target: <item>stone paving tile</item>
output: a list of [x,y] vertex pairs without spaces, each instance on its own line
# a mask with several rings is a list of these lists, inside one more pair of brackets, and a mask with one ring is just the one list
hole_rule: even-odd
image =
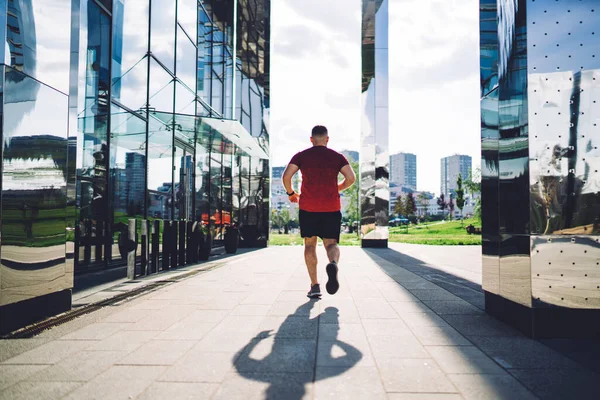
[[393,319],[366,319],[362,321],[366,335],[371,336],[414,336],[403,320],[399,318]]
[[117,312],[111,315],[104,319],[104,322],[117,323],[119,322],[124,323],[132,323],[137,322],[150,314],[152,310],[146,309],[137,309],[129,308]]
[[85,382],[90,380],[101,373],[106,370],[125,356],[125,353],[114,351],[81,351],[41,371],[30,376],[27,380],[32,381],[42,381]]
[[245,305],[238,305],[231,311],[231,315],[252,316],[266,316],[270,309],[270,305],[251,305],[247,304]]
[[117,332],[132,326],[130,323],[107,323],[102,322],[98,323],[94,323],[62,337],[61,340],[101,340],[112,335]]
[[145,390],[146,391],[137,398],[140,400],[153,400],[176,399],[209,399],[218,388],[218,384],[204,383],[164,382],[155,382]]
[[458,391],[444,373],[437,365],[433,359],[390,358],[382,361],[377,361],[384,386],[387,392],[401,392],[448,393],[457,393]]
[[15,400],[36,400],[43,399],[45,400],[60,399],[67,394],[81,385],[81,383],[71,382],[38,382],[22,381],[0,392],[0,399]]
[[457,331],[451,327],[445,326],[437,327],[439,326],[421,326],[419,327],[413,327],[410,329],[423,345],[437,345],[458,346],[462,345],[466,346],[472,344],[468,340]]
[[286,302],[274,303],[271,307],[267,315],[270,316],[286,316],[290,315],[301,316],[309,316],[312,318],[319,316],[320,307],[316,306],[315,307],[316,301],[312,301],[304,303],[307,299],[306,298],[295,302]]
[[349,369],[345,368],[322,367],[318,366],[316,370],[314,389],[314,400],[327,399],[386,399],[386,394],[382,385],[377,368],[372,366],[362,366]]
[[190,321],[207,322],[215,322],[219,323],[227,316],[228,316],[230,312],[226,310],[196,310],[187,316],[185,319],[186,322]]
[[317,367],[342,367],[351,368],[355,366],[375,366],[375,362],[372,355],[368,342],[348,342],[341,340],[331,341],[323,340],[319,340],[317,348],[317,354],[316,363]]
[[79,400],[83,399],[90,400],[118,400],[120,399],[127,400],[135,398],[139,395],[159,377],[165,371],[166,367],[162,366],[114,366],[103,373],[78,388],[65,397],[65,400]]
[[449,374],[448,377],[458,389],[463,397],[467,400],[495,399],[528,400],[538,399],[534,395],[515,379],[506,373],[502,374]]
[[198,348],[194,348],[181,358],[160,377],[159,381],[180,382],[202,382],[217,383],[222,382],[225,377],[232,369],[237,356],[235,353],[227,353],[205,352]]
[[119,361],[119,365],[172,365],[182,356],[190,350],[194,346],[195,342],[191,341],[175,340],[151,340]]
[[387,396],[388,400],[460,400],[465,399],[459,394],[433,393],[390,393],[388,392]]
[[365,330],[362,324],[351,324],[347,323],[333,324],[328,324],[322,323],[319,325],[318,334],[319,340],[331,341],[340,340],[352,343],[358,342],[367,343],[367,338]]
[[508,337],[522,336],[521,333],[498,320],[488,315],[444,315],[443,319],[462,334],[468,336],[510,336]]
[[236,372],[232,372],[225,379],[223,383],[219,388],[213,398],[215,400],[262,400],[266,399],[307,400],[313,398],[313,372],[289,373],[266,372],[260,373],[256,373],[244,372],[242,376]]
[[390,301],[389,303],[392,308],[401,316],[406,314],[417,313],[434,312],[421,301],[417,302],[396,302]]
[[3,362],[3,364],[27,364],[31,365],[40,364],[53,364],[58,362],[63,359],[87,348],[95,342],[91,341],[71,340],[62,340],[60,341],[52,341],[35,348]]
[[411,289],[410,292],[411,293],[420,300],[439,300],[443,301],[452,300],[458,300],[459,298],[453,294],[443,289]]
[[600,376],[593,372],[582,368],[579,370],[541,369],[511,369],[509,372],[525,386],[543,399],[553,400],[572,399],[600,399]]
[[399,318],[398,314],[394,310],[386,299],[382,298],[356,298],[355,301],[356,305],[359,315],[362,319],[380,319],[384,318],[395,319]]
[[407,326],[411,328],[416,327],[446,327],[450,326],[446,321],[439,316],[433,312],[419,312],[417,313],[401,313],[401,318]]
[[192,340],[199,341],[219,323],[215,322],[203,322],[195,320],[185,319],[174,324],[166,330],[159,333],[155,338],[158,340]]
[[32,338],[30,339],[10,339],[0,340],[0,363],[14,357],[27,351],[43,345],[51,340],[47,338]]
[[374,357],[377,361],[392,358],[411,358],[415,359],[420,358],[429,358],[431,357],[422,344],[412,335],[408,336],[370,336],[368,340],[371,346],[371,350]]
[[474,346],[426,346],[425,348],[445,373],[461,373],[484,374],[501,374],[505,372],[500,366],[489,357]]
[[435,312],[440,315],[453,314],[474,314],[483,315],[485,312],[478,308],[463,300],[442,301],[438,300],[424,300],[423,303],[430,308]]
[[86,349],[92,351],[119,351],[126,354],[136,349],[156,336],[159,333],[156,331],[120,331],[105,339],[94,342]]
[[314,370],[317,343],[316,339],[311,340],[305,339],[279,339],[267,338],[265,339],[255,339],[251,340],[241,353],[236,362],[235,367],[237,371],[252,372],[309,372]]
[[523,337],[501,337],[479,336],[470,336],[467,338],[489,356],[505,368],[523,368],[538,369],[541,365],[545,368],[577,369],[581,368],[578,364],[556,352],[544,345],[531,339]]
[[318,318],[298,317],[294,316],[278,317],[265,317],[258,329],[258,332],[266,331],[270,331],[272,336],[274,336],[280,339],[288,339],[292,338],[303,339],[316,339],[319,329],[319,323]]
[[171,303],[168,301],[170,300],[151,298],[145,298],[144,300],[136,304],[131,306],[130,310],[160,310],[164,308]]
[[26,379],[30,376],[49,367],[46,365],[0,365],[0,391],[16,383]]

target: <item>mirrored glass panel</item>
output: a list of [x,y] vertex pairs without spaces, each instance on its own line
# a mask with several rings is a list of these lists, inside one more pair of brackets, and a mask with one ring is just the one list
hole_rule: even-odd
[[175,30],[176,20],[175,15],[176,5],[176,1],[170,0],[153,0],[151,3],[152,10],[151,15],[151,49],[153,56],[160,60],[161,63],[172,72],[174,72],[175,50]]
[[69,77],[71,21],[71,3],[67,1],[43,0],[3,1],[3,6],[7,8],[7,41],[10,58],[6,63],[16,70],[24,73],[66,94],[69,90]]
[[157,120],[151,115],[149,120],[148,137],[148,152],[147,175],[148,179],[147,184],[149,201],[148,210],[148,216],[153,218],[166,219],[172,219],[173,191],[173,141],[172,128]]
[[4,102],[3,112],[2,193],[2,256],[1,265],[2,287],[0,305],[9,304],[69,288],[73,282],[65,276],[66,208],[67,141],[68,113],[68,96],[29,77],[14,69],[6,67],[2,95]]
[[196,47],[179,26],[178,28],[177,51],[177,78],[192,91],[193,91],[196,86],[196,72],[197,60]]
[[166,71],[159,64],[153,60],[151,60],[150,67],[149,92],[149,98],[148,103],[151,110],[172,112],[174,106],[173,102],[174,90],[174,78]]
[[148,70],[148,63],[146,57],[148,49],[148,36],[149,2],[145,0],[115,0],[115,6],[113,11],[112,62],[112,98],[133,110],[138,110],[146,103]]
[[190,38],[195,38],[197,33],[197,22],[198,8],[199,8],[197,0],[178,0],[177,5],[177,20],[179,24],[185,31]]

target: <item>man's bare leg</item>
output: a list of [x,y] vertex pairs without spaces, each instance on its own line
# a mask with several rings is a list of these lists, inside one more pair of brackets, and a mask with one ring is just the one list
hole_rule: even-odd
[[307,268],[309,276],[311,281],[311,285],[318,284],[317,269],[317,264],[318,262],[316,250],[318,237],[314,236],[315,237],[305,237],[304,240],[305,247],[304,248],[304,255]]
[[340,254],[340,252],[338,244],[336,239],[330,239],[324,238],[326,239],[323,239],[324,246],[326,250],[328,258],[330,262],[334,261],[337,263],[339,262]]
[[328,281],[326,285],[327,292],[331,294],[335,294],[339,289],[338,272],[338,268],[337,264],[340,256],[340,252],[338,244],[336,239],[323,239],[329,261],[326,270],[328,277]]

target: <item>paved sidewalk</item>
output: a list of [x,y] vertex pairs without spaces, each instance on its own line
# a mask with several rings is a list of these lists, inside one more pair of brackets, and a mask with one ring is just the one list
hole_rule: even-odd
[[[476,301],[463,298],[477,296],[477,290],[465,294],[451,280],[451,266],[440,266],[445,272],[432,275],[437,258],[428,255],[427,261],[418,261],[418,248],[412,248],[412,257],[390,250],[370,250],[342,247],[341,290],[334,296],[324,295],[322,301],[309,301],[305,296],[309,286],[300,247],[272,247],[235,258],[216,269],[170,284],[140,297],[88,314],[30,339],[0,341],[0,399],[186,399],[462,399],[600,398],[599,376],[539,342],[531,340],[485,314]],[[320,275],[324,285],[326,277],[321,261]],[[318,255],[325,260],[322,246]]]

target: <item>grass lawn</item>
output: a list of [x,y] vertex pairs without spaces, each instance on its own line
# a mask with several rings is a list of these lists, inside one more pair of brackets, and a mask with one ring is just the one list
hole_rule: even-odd
[[423,224],[407,228],[399,227],[390,228],[390,242],[438,245],[481,245],[481,235],[470,235],[465,231],[465,226],[472,224],[479,227],[479,223],[473,219],[467,219],[461,225],[461,221],[452,221],[425,225]]
[[[407,228],[399,227],[394,227],[390,228],[390,242],[437,245],[481,245],[481,235],[470,235],[466,233],[465,226],[472,224],[479,227],[479,223],[472,218],[461,223],[460,221],[441,222],[437,222],[426,225],[423,224]],[[270,245],[303,245],[303,241],[299,234],[281,234],[271,233],[270,238]],[[356,234],[341,234],[341,245],[360,246],[360,240]]]
[[[303,239],[301,238],[299,233],[295,234],[289,234],[287,235],[283,234],[271,233],[269,237],[269,244],[273,246],[282,245],[303,245]],[[340,239],[340,245],[345,246],[360,246],[360,241],[359,237],[355,234],[346,234],[342,233]]]

